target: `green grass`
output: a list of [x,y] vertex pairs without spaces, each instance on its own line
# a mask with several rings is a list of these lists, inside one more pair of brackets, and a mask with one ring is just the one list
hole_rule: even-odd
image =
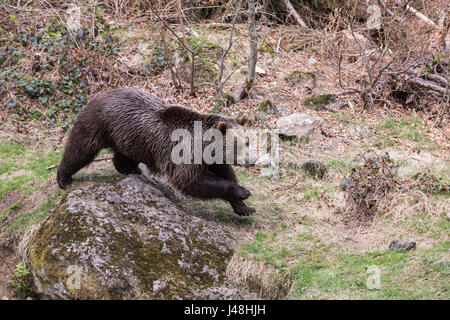
[[[440,299],[449,299],[450,282],[448,278],[450,268],[450,262],[443,260],[448,254],[450,247],[450,241],[442,241],[430,249],[419,249],[410,252],[374,251],[358,255],[330,244],[326,244],[316,239],[312,235],[305,233],[299,233],[297,237],[284,235],[279,233],[265,233],[259,232],[254,235],[254,240],[242,245],[239,254],[256,261],[262,261],[288,275],[295,285],[295,289],[288,298],[293,299]],[[370,268],[378,268],[380,272],[380,288],[370,290],[367,285],[367,280],[371,275]]]
[[33,225],[43,220],[54,206],[59,199],[59,195],[54,195],[48,197],[40,207],[34,210],[28,212],[24,212],[16,216],[12,224],[11,224],[1,231],[7,235],[8,235],[15,231],[24,230]]
[[2,159],[14,156],[19,156],[24,154],[25,153],[25,149],[21,144],[15,143],[0,143],[0,155]]
[[347,171],[349,167],[349,165],[347,161],[341,159],[337,159],[335,160],[331,160],[325,163],[328,165],[330,169],[330,170],[341,173]]
[[[48,170],[47,167],[59,163],[61,156],[61,151],[49,151],[43,148],[35,150],[26,148],[21,144],[4,142],[0,144],[0,174],[2,174],[2,178],[0,178],[0,201],[4,198],[7,193],[12,192],[20,193],[20,199],[16,202],[3,209],[0,213],[0,223],[3,223],[3,228],[0,232],[6,235],[25,229],[37,222],[41,221],[47,214],[60,197],[60,193],[46,197],[40,207],[34,210],[21,212],[22,204],[27,197],[31,196],[35,192],[49,189],[45,185],[45,180],[54,179],[56,170]],[[17,216],[12,216],[11,221],[6,220],[8,224],[4,225],[5,219],[10,211],[18,211],[20,212]]]
[[377,138],[375,144],[375,145],[384,147],[389,146],[394,146],[404,141],[414,142],[418,148],[426,150],[432,150],[436,149],[436,145],[426,132],[426,129],[422,123],[421,119],[415,115],[399,119],[389,116],[385,117],[376,127]]
[[24,190],[26,187],[27,183],[28,183],[33,180],[33,177],[29,175],[20,175],[12,178],[8,180],[4,179],[0,179],[0,200],[3,199],[4,195],[9,192],[17,190]]
[[303,192],[303,200],[309,202],[307,201],[319,200],[325,197],[330,197],[337,191],[336,187],[332,185],[328,185],[324,184],[325,185],[318,186],[314,186],[305,188]]
[[61,152],[52,151],[48,152],[45,152],[41,150],[37,150],[33,155],[33,159],[27,162],[24,168],[32,171],[35,176],[41,179],[47,179],[54,175],[54,171],[46,169],[51,165],[58,164],[61,160],[62,155]]

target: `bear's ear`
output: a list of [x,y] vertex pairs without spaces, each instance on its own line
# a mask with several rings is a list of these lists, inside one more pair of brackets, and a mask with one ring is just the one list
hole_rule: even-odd
[[247,114],[243,114],[243,116],[237,119],[237,120],[240,125],[244,125],[248,120],[248,116]]
[[219,121],[216,126],[216,130],[217,129],[223,132],[227,129],[227,124],[225,122],[221,121]]

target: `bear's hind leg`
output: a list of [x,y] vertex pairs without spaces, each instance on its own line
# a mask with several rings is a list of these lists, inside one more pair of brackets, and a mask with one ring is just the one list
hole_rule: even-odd
[[120,153],[116,152],[113,159],[113,163],[117,171],[122,174],[141,174],[141,170],[137,167],[139,163],[131,159]]
[[57,175],[57,180],[60,188],[64,189],[68,187],[72,182],[72,175],[79,171],[82,168],[86,166],[92,162],[100,149],[91,149],[89,152],[89,149],[83,148],[83,144],[77,145],[70,143],[66,148],[64,153],[63,158],[58,168]]

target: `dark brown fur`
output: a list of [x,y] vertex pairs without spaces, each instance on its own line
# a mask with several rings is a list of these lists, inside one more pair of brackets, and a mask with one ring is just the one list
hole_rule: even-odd
[[242,200],[247,198],[252,194],[238,183],[232,167],[228,164],[174,164],[170,157],[172,149],[177,142],[171,142],[171,134],[175,129],[184,128],[192,132],[194,121],[202,121],[203,129],[216,127],[219,122],[225,122],[230,127],[240,126],[236,120],[215,115],[205,115],[181,107],[167,106],[164,101],[148,93],[135,89],[129,88],[109,91],[96,95],[81,111],[72,128],[63,157],[58,169],[57,179],[60,187],[65,188],[72,183],[72,175],[92,162],[101,149],[108,148],[114,151],[113,165],[121,174],[141,173],[138,164],[144,162],[152,173],[165,175],[170,183],[184,193],[199,198],[221,198],[230,202],[235,212],[240,215],[252,215],[256,210],[245,205]]

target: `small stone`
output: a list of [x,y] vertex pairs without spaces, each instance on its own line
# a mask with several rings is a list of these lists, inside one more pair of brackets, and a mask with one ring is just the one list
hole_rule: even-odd
[[417,245],[416,246],[416,241],[412,240],[395,240],[391,242],[389,246],[389,249],[393,251],[408,251],[416,249]]
[[314,65],[318,63],[318,61],[314,58],[310,57],[312,58],[308,58],[310,59],[308,60],[310,64]]
[[264,75],[266,74],[266,71],[263,69],[257,66],[255,67],[255,71],[257,74]]
[[321,125],[323,121],[322,118],[301,113],[294,113],[294,114],[287,116],[278,119],[276,125],[278,132],[282,135],[289,137],[296,137],[300,139],[306,139],[308,142],[317,140],[322,137],[322,132]]

